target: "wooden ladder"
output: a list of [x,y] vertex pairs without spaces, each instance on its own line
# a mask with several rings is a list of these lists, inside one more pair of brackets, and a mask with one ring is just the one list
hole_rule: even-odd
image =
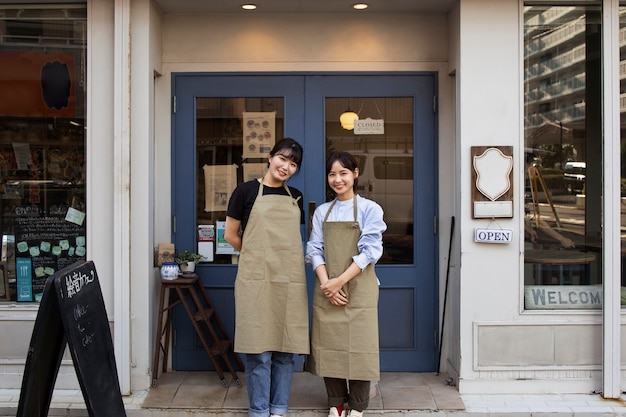
[[[189,278],[179,278],[172,280],[162,280],[159,311],[156,336],[154,360],[152,375],[152,385],[157,386],[158,369],[161,353],[163,353],[162,373],[166,373],[171,331],[171,309],[180,303],[184,306],[186,312],[224,387],[229,386],[217,357],[225,364],[238,387],[243,386],[231,362],[229,355],[233,356],[241,370],[245,368],[237,353],[233,351],[233,347],[222,322],[214,308],[212,303],[197,274]],[[166,305],[166,293],[169,289],[169,297]]]

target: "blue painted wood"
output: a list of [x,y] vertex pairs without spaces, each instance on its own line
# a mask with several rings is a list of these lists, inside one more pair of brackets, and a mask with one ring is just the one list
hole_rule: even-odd
[[[173,74],[173,93],[177,98],[177,112],[172,117],[172,209],[177,218],[177,229],[171,240],[181,249],[195,247],[196,226],[195,222],[196,192],[203,192],[183,185],[193,183],[196,175],[195,156],[195,98],[203,97],[285,97],[285,135],[300,140],[306,151],[301,171],[289,182],[304,192],[305,215],[308,220],[308,202],[325,202],[325,99],[329,97],[412,97],[414,102],[414,179],[413,189],[414,201],[414,262],[410,264],[378,265],[377,270],[381,283],[379,318],[381,354],[381,370],[423,372],[437,370],[438,288],[438,236],[433,233],[433,220],[437,212],[437,115],[433,108],[433,98],[436,94],[437,79],[434,73],[394,74],[252,75]],[[233,293],[236,265],[219,265],[201,264],[197,271],[226,327],[234,334],[234,298]],[[194,341],[193,329],[183,311],[174,312],[174,326],[176,337],[172,363],[175,370],[210,370],[210,363],[200,343]],[[315,283],[314,273],[307,266],[307,277],[310,293]],[[308,223],[302,227],[303,240],[309,236]]]

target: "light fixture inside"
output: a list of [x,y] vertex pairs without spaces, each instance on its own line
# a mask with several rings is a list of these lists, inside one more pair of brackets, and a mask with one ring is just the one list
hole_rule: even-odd
[[366,3],[357,3],[352,5],[352,7],[356,10],[363,10],[368,8],[370,6]]
[[346,111],[341,114],[339,119],[342,127],[343,128],[347,130],[353,130],[354,128],[354,122],[359,119],[359,115],[348,108]]
[[254,10],[258,7],[254,4],[244,4],[240,7],[245,10]]

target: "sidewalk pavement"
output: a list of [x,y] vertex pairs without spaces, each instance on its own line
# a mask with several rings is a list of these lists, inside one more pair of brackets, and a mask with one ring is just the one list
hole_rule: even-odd
[[[432,373],[383,373],[378,383],[372,384],[370,406],[365,413],[365,417],[406,417],[436,413],[437,417],[477,417],[496,416],[519,417],[557,417],[626,416],[626,396],[619,400],[607,400],[597,394],[493,395],[460,395],[456,388],[448,385],[445,376]],[[158,385],[147,391],[137,391],[123,398],[127,417],[246,417],[247,398],[245,389],[234,385],[224,388],[214,372],[168,372],[159,377]],[[307,373],[296,373],[293,380],[289,417],[327,417],[324,386],[320,378]],[[81,390],[55,390],[48,416],[86,417],[88,414]],[[0,394],[0,417],[16,416],[20,391],[16,389],[1,389]]]

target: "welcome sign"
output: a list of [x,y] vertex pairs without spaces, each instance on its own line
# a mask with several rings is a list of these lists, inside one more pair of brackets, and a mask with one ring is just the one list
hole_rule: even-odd
[[582,286],[568,286],[525,286],[525,307],[527,310],[574,309],[598,309],[602,307],[602,287],[594,285]]

